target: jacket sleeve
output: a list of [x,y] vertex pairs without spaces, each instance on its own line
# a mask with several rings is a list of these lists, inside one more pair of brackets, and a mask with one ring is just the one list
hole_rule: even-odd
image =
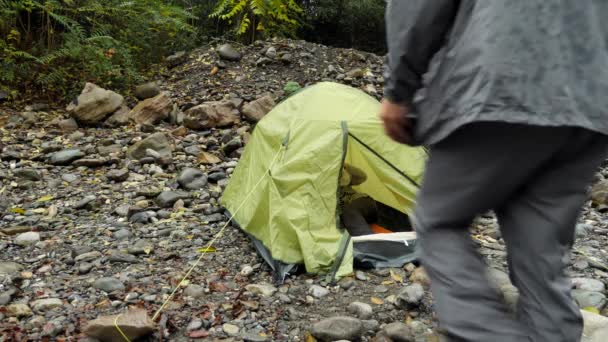
[[457,13],[460,1],[456,0],[389,0],[386,12],[386,20],[388,55],[388,62],[385,71],[385,85],[384,96],[393,102],[406,104],[410,104],[415,94],[422,86],[422,75],[427,72],[431,59],[444,43],[447,35],[451,29]]

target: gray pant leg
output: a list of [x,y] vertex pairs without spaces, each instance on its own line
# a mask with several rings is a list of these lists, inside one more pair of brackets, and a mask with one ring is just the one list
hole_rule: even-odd
[[572,137],[568,145],[564,148],[522,188],[509,199],[497,212],[503,237],[507,246],[510,275],[513,283],[520,291],[517,313],[519,321],[528,326],[534,341],[543,342],[571,342],[580,340],[583,325],[579,309],[570,296],[571,283],[565,274],[564,256],[573,243],[575,224],[581,208],[587,198],[586,187],[592,180],[594,172],[606,155],[606,138],[586,131],[578,130]]
[[572,128],[549,128],[493,123],[470,125],[460,129],[432,148],[431,155],[426,169],[424,183],[418,197],[414,224],[419,236],[421,249],[421,261],[428,271],[435,300],[435,309],[442,325],[453,339],[468,341],[529,341],[526,326],[511,317],[498,295],[485,278],[484,265],[469,237],[468,228],[473,218],[479,213],[500,206],[521,187],[568,142]]

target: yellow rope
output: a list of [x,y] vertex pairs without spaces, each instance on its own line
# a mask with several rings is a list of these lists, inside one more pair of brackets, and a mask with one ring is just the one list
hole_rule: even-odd
[[120,315],[117,315],[114,321],[114,324],[119,333],[120,333],[126,342],[131,342],[131,341],[122,330],[119,326],[118,323],[118,321],[119,317],[123,314],[118,314]]
[[[253,188],[245,197],[242,202],[236,210],[232,213],[230,218],[223,226],[220,230],[207,245],[199,257],[195,262],[190,268],[186,274],[175,287],[171,293],[161,306],[156,312],[152,318],[153,321],[157,319],[159,315],[168,303],[173,297],[177,291],[183,283],[189,276],[192,272],[198,265],[208,251],[210,251],[212,246],[221,235],[225,229],[247,201],[248,199],[253,193],[261,183],[264,177],[260,177],[260,178]],[[280,153],[284,148],[283,144],[274,157],[265,174],[266,175],[270,171],[277,159]]]

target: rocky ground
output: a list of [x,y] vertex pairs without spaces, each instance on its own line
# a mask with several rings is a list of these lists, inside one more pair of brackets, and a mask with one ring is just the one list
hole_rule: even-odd
[[[244,47],[208,47],[170,57],[153,84],[144,84],[126,97],[88,83],[79,99],[65,109],[37,103],[24,108],[0,108],[0,306],[0,341],[36,340],[96,341],[84,332],[120,342],[111,318],[86,327],[96,317],[124,312],[127,307],[143,309],[152,317],[226,220],[218,202],[254,125],[277,102],[301,86],[325,80],[347,83],[378,97],[382,90],[382,58],[368,53],[327,47],[298,41],[275,40]],[[326,340],[400,341],[439,341],[424,269],[410,263],[401,269],[361,271],[335,285],[325,284],[322,277],[302,274],[289,277],[284,284],[271,284],[271,272],[240,230],[229,227],[164,309],[156,326],[152,327],[139,310],[128,316],[131,335],[150,333],[143,341],[221,340],[226,341],[303,341]],[[568,271],[574,278],[574,296],[581,308],[608,316],[605,286],[608,280],[608,218],[605,213],[608,194],[607,170],[602,173],[577,227],[577,241]],[[491,275],[511,305],[517,296],[506,275],[505,248],[492,216],[479,218],[474,228],[475,239],[493,271]]]

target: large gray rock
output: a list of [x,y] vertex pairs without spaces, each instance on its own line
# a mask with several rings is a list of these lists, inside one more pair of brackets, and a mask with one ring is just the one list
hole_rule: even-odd
[[404,287],[398,295],[396,300],[398,305],[399,306],[405,309],[410,309],[418,307],[423,299],[425,294],[424,289],[421,284],[417,283],[413,283],[415,284],[409,285]]
[[205,173],[199,169],[193,168],[186,168],[182,170],[177,180],[181,187],[187,190],[197,190],[203,188],[207,183],[207,177]]
[[311,333],[314,337],[320,340],[325,341],[348,340],[358,340],[363,332],[363,325],[361,321],[355,318],[342,316],[328,318],[316,323],[312,326]]
[[55,153],[51,155],[49,162],[54,165],[68,165],[75,161],[84,157],[86,155],[79,149],[67,149]]
[[67,109],[78,122],[89,125],[97,124],[103,120],[110,114],[116,111],[124,102],[124,98],[120,95],[112,91],[101,88],[92,83],[86,83],[85,87],[77,99],[68,106]]
[[572,278],[571,280],[574,288],[587,291],[600,292],[604,292],[605,286],[603,282],[599,280],[591,278]]
[[131,159],[139,159],[143,158],[147,156],[146,152],[147,148],[157,152],[163,157],[170,156],[173,150],[173,147],[169,138],[164,133],[155,133],[140,141],[136,143],[128,149],[127,153],[127,157]]
[[133,121],[138,124],[155,124],[168,118],[173,108],[173,103],[167,94],[163,92],[154,97],[145,99],[136,105],[131,111],[130,116]]
[[224,44],[219,47],[217,51],[220,58],[227,60],[234,61],[239,61],[242,57],[242,56],[232,45],[228,44]]
[[126,312],[119,315],[107,316],[103,316],[91,321],[85,326],[83,330],[86,335],[97,339],[103,342],[107,342],[124,341],[124,338],[116,328],[116,323],[120,329],[131,341],[152,334],[156,328],[155,324],[150,318],[144,309],[136,308],[138,309],[130,309]]
[[168,208],[173,206],[178,200],[182,199],[187,199],[191,196],[187,193],[182,191],[163,191],[156,199],[156,203],[163,208]]
[[130,114],[131,110],[127,105],[122,105],[119,109],[105,120],[104,125],[108,127],[120,127],[129,124],[130,120]]
[[147,82],[149,83],[142,84],[136,87],[134,91],[134,94],[138,99],[143,100],[157,96],[160,92],[161,91],[159,86],[154,82]]
[[242,112],[245,117],[250,120],[256,122],[260,120],[269,112],[270,112],[275,105],[275,100],[269,95],[265,95],[267,96],[262,97],[243,106]]
[[572,295],[576,302],[580,308],[594,308],[600,311],[606,306],[607,301],[606,297],[603,293],[583,290],[573,290]]
[[216,101],[214,102],[208,102],[191,108],[186,111],[183,123],[185,127],[195,130],[199,130],[218,127],[224,127],[236,124],[240,122],[240,114],[236,105],[233,101]]
[[97,279],[96,279],[93,284],[94,289],[95,288],[106,292],[123,291],[125,290],[125,285],[119,280],[115,278],[111,277],[105,277]]

